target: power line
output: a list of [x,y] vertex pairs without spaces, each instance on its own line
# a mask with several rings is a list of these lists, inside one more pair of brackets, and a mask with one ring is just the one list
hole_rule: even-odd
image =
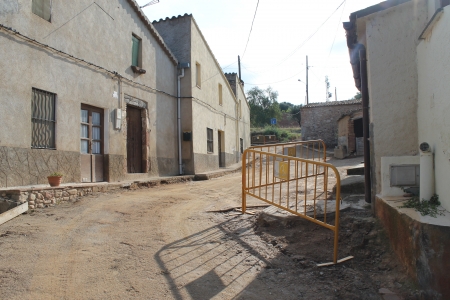
[[250,31],[248,37],[247,43],[246,44],[245,49],[243,53],[242,57],[244,57],[249,41],[253,26],[253,25],[256,15],[259,3],[259,0],[257,2],[257,3],[254,15],[251,26]]
[[286,81],[293,78],[294,77],[295,77],[304,71],[300,71],[302,72],[299,72],[290,77],[279,81],[268,83],[262,83],[258,84],[246,83],[246,85],[256,85],[254,86],[261,85],[265,85],[278,83]]
[[340,18],[338,24],[335,34],[332,45],[330,49],[330,50],[327,60],[327,64],[329,59],[329,58],[331,54],[332,50],[334,46],[335,41],[337,34],[338,31],[341,25],[342,18],[344,10],[345,10],[346,2],[345,3],[342,10]]
[[345,0],[325,19],[324,21],[313,33],[288,55],[275,65],[259,73],[260,74],[265,72],[268,70],[274,71],[273,70],[273,68],[277,67],[287,60],[289,58],[305,45],[320,29],[339,9],[346,1],[347,0]]

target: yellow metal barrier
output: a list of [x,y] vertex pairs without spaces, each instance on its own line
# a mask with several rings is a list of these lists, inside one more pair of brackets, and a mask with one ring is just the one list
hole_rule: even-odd
[[252,149],[271,153],[288,155],[316,161],[326,162],[326,146],[323,140],[308,140],[310,141],[305,141],[285,143],[269,144],[254,146],[248,148]]
[[[257,149],[248,149],[244,151],[242,162],[242,213],[246,212],[246,200],[248,196],[253,197],[327,228],[334,232],[334,249],[333,262],[337,264],[339,223],[340,187],[340,176],[338,171],[333,165],[320,161],[300,158],[301,153],[290,152],[291,156],[261,151]],[[336,184],[335,199],[330,199],[333,195],[331,189]],[[327,215],[334,214],[334,220],[327,221]]]

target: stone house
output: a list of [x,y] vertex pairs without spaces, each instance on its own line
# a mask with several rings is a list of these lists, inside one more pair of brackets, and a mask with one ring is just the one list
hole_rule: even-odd
[[191,140],[183,142],[182,148],[183,162],[186,171],[196,173],[228,166],[235,163],[239,162],[241,153],[250,145],[250,110],[244,92],[244,84],[235,73],[224,74],[214,55],[192,15],[186,15],[153,21],[153,26],[157,29],[180,63],[189,63],[190,67],[185,69],[184,76],[181,81],[181,93],[182,97],[181,110],[188,116],[182,120],[182,132],[192,132]]
[[[346,157],[350,155],[356,155],[360,156],[363,155],[363,137],[362,108],[361,108],[353,112],[347,113],[343,115],[339,118],[337,122],[338,128],[338,148],[342,149],[342,158]],[[336,156],[336,150],[335,152],[335,158]]]
[[[152,177],[177,175],[183,172],[178,149],[183,142],[177,127],[178,80],[181,72],[179,61],[163,38],[133,0],[96,1],[6,0],[0,3],[0,67],[2,73],[0,103],[0,118],[8,129],[0,131],[0,187],[32,185],[46,183],[46,176],[56,171],[64,174],[64,182],[86,182],[135,180]],[[222,122],[224,118],[209,110],[201,111],[183,110],[182,123],[192,118],[192,113],[200,113],[203,117]],[[199,144],[207,144],[206,133],[196,137]],[[193,174],[196,170],[193,166],[184,170],[185,174]],[[247,111],[242,111],[242,121],[249,117]],[[212,164],[197,170],[211,170]],[[242,93],[239,97],[245,106],[246,100]],[[188,155],[183,155],[185,160],[195,162]],[[241,136],[247,142],[250,134]]]
[[[344,23],[356,87],[362,91],[363,101],[368,103],[367,123],[371,182],[365,189],[371,189],[370,199],[375,212],[385,226],[394,250],[410,275],[426,290],[427,298],[450,298],[450,288],[448,284],[448,275],[450,251],[450,186],[447,181],[450,176],[450,139],[448,122],[450,85],[446,84],[450,79],[449,69],[450,63],[450,0],[389,0],[350,14],[350,21]],[[420,187],[419,199],[428,200],[434,193],[438,194],[442,206],[447,212],[434,218],[426,217],[415,211],[401,208],[404,189]]]
[[301,111],[302,135],[302,140],[315,140],[320,139],[324,141],[328,149],[332,149],[338,145],[338,121],[342,116],[355,111],[361,110],[361,100],[345,100],[343,101],[333,101],[317,103],[311,103],[302,107]]

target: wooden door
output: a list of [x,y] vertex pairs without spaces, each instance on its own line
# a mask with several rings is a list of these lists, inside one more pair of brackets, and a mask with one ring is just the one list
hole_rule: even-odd
[[81,136],[80,134],[81,143],[80,152],[81,150],[81,182],[98,182],[104,180],[103,160],[104,148],[103,109],[85,105],[81,105]]
[[142,173],[142,143],[143,139],[142,134],[142,123],[141,110],[137,108],[131,106],[127,106],[127,169],[128,173]]

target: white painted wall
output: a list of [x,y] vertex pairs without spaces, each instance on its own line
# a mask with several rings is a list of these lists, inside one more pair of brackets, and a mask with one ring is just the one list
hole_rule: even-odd
[[417,88],[418,84],[417,69],[415,62],[416,58],[416,47],[419,42],[418,38],[427,23],[427,1],[419,0],[405,3],[369,16],[359,21],[358,28],[361,22],[365,23],[365,34],[359,33],[358,39],[366,43],[368,60],[369,102],[370,121],[373,134],[372,144],[374,153],[372,164],[374,168],[375,193],[380,193],[382,180],[381,167],[381,156],[409,156],[418,154],[417,99],[418,95]]
[[381,157],[381,196],[386,197],[394,197],[402,196],[406,193],[399,187],[390,186],[390,167],[393,165],[406,165],[419,164],[419,156],[396,156],[392,157]]
[[450,63],[450,6],[447,6],[438,22],[434,26],[431,33],[426,40],[422,40],[417,47],[417,63],[419,83],[418,86],[418,111],[417,115],[418,129],[418,136],[419,142],[425,142],[429,143],[434,154],[435,162],[435,188],[443,207],[450,211],[450,186],[449,182],[450,174]]

